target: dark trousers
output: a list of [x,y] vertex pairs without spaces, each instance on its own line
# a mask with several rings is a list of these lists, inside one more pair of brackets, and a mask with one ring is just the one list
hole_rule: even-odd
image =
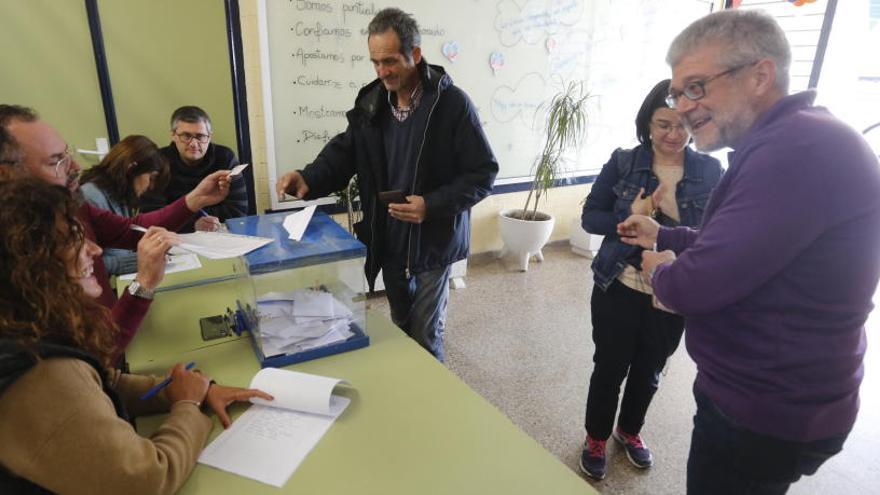
[[441,363],[445,357],[443,342],[448,302],[450,265],[434,270],[412,274],[408,279],[404,268],[393,264],[385,264],[382,268],[386,295],[388,299],[392,321],[408,335],[436,357]]
[[632,289],[615,280],[606,291],[594,286],[591,299],[592,335],[595,346],[593,373],[590,380],[585,419],[585,429],[592,438],[605,441],[611,434],[622,381],[627,379],[617,424],[625,433],[638,434],[642,428],[647,410],[659,384],[660,374],[668,358],[676,349],[682,336],[684,321],[682,317],[653,307],[650,296]]
[[697,406],[687,467],[687,493],[691,495],[711,494],[715,495],[736,494],[765,495],[786,493],[790,485],[804,475],[811,475],[829,458],[841,451],[849,432],[831,438],[807,442],[786,441],[747,430],[722,413],[711,400],[695,388],[694,393]]

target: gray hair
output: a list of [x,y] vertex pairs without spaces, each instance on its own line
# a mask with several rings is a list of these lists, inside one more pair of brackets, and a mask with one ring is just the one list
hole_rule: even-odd
[[400,41],[400,53],[405,56],[408,60],[412,60],[413,48],[421,45],[421,37],[417,21],[411,15],[396,8],[385,8],[376,14],[368,26],[368,36],[377,35],[392,30],[396,33]]
[[171,131],[175,131],[179,122],[183,122],[195,124],[200,122],[204,122],[207,128],[208,132],[212,132],[212,124],[209,116],[204,110],[197,106],[182,106],[175,110],[172,115],[170,121]]
[[747,65],[764,58],[774,60],[777,69],[775,86],[784,93],[788,94],[791,50],[784,33],[776,21],[763,10],[725,10],[708,15],[693,22],[674,39],[667,53],[666,61],[672,68],[694,50],[711,43],[720,43],[722,47],[719,63],[730,68]]

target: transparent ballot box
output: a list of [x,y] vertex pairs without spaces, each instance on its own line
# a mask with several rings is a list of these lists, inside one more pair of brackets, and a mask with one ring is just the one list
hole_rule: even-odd
[[300,242],[291,240],[282,224],[289,212],[232,219],[226,222],[230,233],[273,238],[275,241],[240,258],[234,267],[237,299],[234,326],[236,333],[249,332],[260,367],[277,367],[369,346],[369,337],[366,332],[365,305],[365,280],[363,275],[366,247],[323,212],[315,212]]

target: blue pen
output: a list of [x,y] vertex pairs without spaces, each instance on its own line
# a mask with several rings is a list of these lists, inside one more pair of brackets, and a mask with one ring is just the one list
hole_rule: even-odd
[[204,209],[200,209],[199,208],[198,213],[204,217],[206,217],[210,216]]
[[[170,376],[155,386],[153,387],[140,397],[141,400],[145,400],[150,398],[156,395],[172,381],[172,377]],[[189,362],[185,367],[186,370],[190,370],[195,364],[195,362]]]

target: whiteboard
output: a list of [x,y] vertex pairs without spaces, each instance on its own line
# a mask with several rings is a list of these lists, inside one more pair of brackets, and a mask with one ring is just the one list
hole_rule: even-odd
[[[260,47],[267,154],[271,191],[278,176],[311,163],[327,141],[346,128],[345,112],[352,108],[358,90],[376,77],[368,56],[366,28],[374,14],[386,6],[397,6],[414,15],[421,28],[423,57],[430,63],[444,66],[456,85],[469,94],[477,107],[482,125],[499,163],[498,184],[529,180],[534,157],[540,151],[542,118],[539,110],[567,81],[583,81],[590,94],[588,132],[580,147],[568,155],[567,176],[596,173],[615,147],[635,145],[634,117],[647,91],[670,73],[664,61],[666,49],[674,36],[690,22],[711,11],[711,0],[415,0],[394,4],[347,0],[261,0],[259,6]],[[273,209],[280,205],[273,192]]]

